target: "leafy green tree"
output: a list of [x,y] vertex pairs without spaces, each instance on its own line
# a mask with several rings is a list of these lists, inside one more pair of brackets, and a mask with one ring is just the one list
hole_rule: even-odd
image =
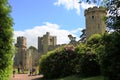
[[101,63],[103,75],[108,77],[109,80],[120,80],[120,67],[117,66],[120,66],[120,61],[119,56],[120,58],[119,54],[120,50],[120,44],[119,46],[120,42],[120,9],[119,11],[120,7],[120,0],[105,0],[105,4],[107,5],[105,5],[109,14],[109,15],[106,20],[107,26],[108,28],[113,30],[115,32],[113,32],[109,34],[105,34],[103,38],[104,47],[104,51],[106,51],[101,54]]
[[81,55],[83,56],[80,58],[80,75],[87,77],[90,76],[95,76],[100,75],[100,66],[98,62],[99,61],[97,55],[92,53],[86,53]]
[[32,46],[30,46],[29,49],[37,50],[36,47]]
[[86,29],[84,29],[81,31],[82,33],[80,36],[80,40],[78,41],[83,42],[87,41],[86,40]]
[[92,52],[96,53],[99,57],[99,52],[100,54],[103,50],[101,49],[103,49],[102,36],[101,34],[95,34],[91,36],[87,41],[87,46],[91,48],[92,48]]
[[104,5],[105,0],[80,0],[79,4],[80,3],[85,2],[89,4],[92,4],[93,3],[99,6],[104,6],[105,4]]
[[11,10],[11,6],[9,4],[7,0],[0,0],[0,80],[8,80],[9,77],[12,70],[12,61],[14,49],[13,46],[13,29],[12,27],[13,23],[12,19],[10,15]]
[[104,48],[104,52],[100,54],[100,61],[102,72],[103,75],[109,79],[107,80],[120,80],[120,74],[119,76],[120,72],[120,66],[119,68],[120,64],[120,53],[119,55],[120,49],[120,44],[119,46],[120,42],[120,33],[116,32],[114,32],[110,34],[105,34],[103,37],[103,42],[105,47]]
[[80,74],[83,76],[93,76],[100,75],[100,67],[98,55],[98,50],[100,49],[98,49],[101,44],[100,43],[101,39],[101,35],[97,34],[96,34],[92,36],[87,40],[86,44],[81,43],[77,46],[76,51],[76,53],[81,54],[80,62],[79,66],[80,64]]
[[120,7],[120,0],[106,0],[105,4],[106,4],[107,11],[109,12],[109,16],[108,16],[106,21],[107,25],[108,28],[113,29],[116,31],[119,31],[120,29],[120,9],[119,11]]

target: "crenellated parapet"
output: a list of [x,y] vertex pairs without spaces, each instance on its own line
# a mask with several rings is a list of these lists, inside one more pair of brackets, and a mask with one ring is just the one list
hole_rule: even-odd
[[89,14],[90,13],[96,12],[101,13],[106,13],[107,15],[107,12],[105,8],[103,7],[98,7],[96,6],[92,8],[91,7],[85,10],[84,14],[85,16]]
[[17,40],[16,47],[27,48],[27,43],[26,39],[27,41],[26,37],[22,36],[18,36],[20,37],[17,37]]

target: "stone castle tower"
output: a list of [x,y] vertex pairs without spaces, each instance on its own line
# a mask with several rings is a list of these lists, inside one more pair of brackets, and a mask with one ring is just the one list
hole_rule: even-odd
[[14,61],[14,66],[15,66],[19,67],[17,66],[26,68],[27,66],[27,49],[26,38],[22,36],[23,37],[17,37],[17,43],[15,45],[17,48],[17,52],[14,59],[15,63]]
[[106,30],[106,25],[104,21],[104,18],[107,14],[106,9],[105,9],[101,7],[92,7],[94,8],[89,8],[86,10],[85,11],[84,16],[85,14],[86,26],[86,36],[87,40],[92,34],[103,34]]
[[57,42],[56,37],[57,36],[50,36],[50,33],[48,32],[47,31],[45,35],[42,36],[44,37],[38,37],[38,53],[46,53],[51,50],[55,49],[56,45],[56,40]]

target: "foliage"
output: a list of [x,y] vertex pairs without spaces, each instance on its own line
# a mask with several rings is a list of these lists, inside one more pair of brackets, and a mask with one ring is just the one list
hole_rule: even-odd
[[96,37],[96,35],[93,35],[87,42],[86,44],[82,44],[82,43],[76,48],[76,52],[80,54],[81,54],[82,57],[80,59],[80,74],[83,76],[95,76],[100,74],[100,67],[99,63],[98,56],[95,49],[96,49],[94,45],[96,44],[97,45],[100,39],[100,35],[99,37]]
[[40,60],[40,71],[42,72],[39,72],[43,74],[45,78],[56,78],[63,77],[75,74],[79,72],[79,63],[80,55],[75,53],[74,49],[75,48],[70,46],[67,46],[60,48],[54,51],[47,53],[47,55],[43,55],[41,59]]
[[95,34],[91,36],[87,41],[87,46],[91,48],[92,49],[92,53],[98,54],[97,55],[99,59],[99,55],[104,52],[104,46],[103,39],[103,35],[99,34]]
[[[81,77],[74,75],[73,76],[69,76],[64,78],[57,79],[58,80],[104,80],[104,77],[103,76],[99,76],[89,77],[85,78],[87,77]],[[55,80],[56,80],[56,79],[55,79]]]
[[85,54],[86,52],[86,44],[80,43],[75,49],[76,53],[81,54]]
[[80,3],[85,2],[89,4],[94,4],[100,6],[104,6],[105,5],[104,2],[106,0],[80,0],[79,4]]
[[120,40],[120,32],[114,32],[110,34],[105,34],[103,38],[105,48],[104,51],[105,49],[104,53],[101,54],[100,57],[101,66],[103,75],[109,78],[109,80],[120,80],[120,66],[119,68],[120,64],[120,54],[119,56],[120,48],[120,44],[119,46]]
[[29,49],[36,50],[37,50],[36,47],[32,46],[30,46]]
[[8,80],[9,77],[11,72],[12,72],[12,59],[14,51],[13,44],[13,31],[12,26],[13,24],[12,19],[10,15],[11,10],[11,6],[9,4],[7,0],[0,0],[0,80]]
[[119,12],[120,6],[120,0],[107,0],[106,2],[106,6],[108,10],[109,14],[109,15],[106,22],[107,22],[107,27],[109,27],[109,28],[114,30],[114,32],[110,34],[105,34],[104,39],[103,37],[104,41],[105,51],[102,55],[105,55],[101,57],[101,62],[103,75],[108,77],[109,79],[110,80],[120,80],[120,68],[117,66],[120,66],[120,60],[119,56],[120,58],[119,54],[120,50],[120,44],[119,46],[120,42],[120,10]]
[[120,14],[119,10],[120,6],[120,0],[106,0],[105,4],[106,3],[107,10],[109,13],[109,15],[106,21],[107,23],[107,27],[111,29],[115,29],[113,30],[118,31],[120,30]]
[[100,74],[100,65],[98,63],[98,59],[96,54],[85,54],[81,56],[83,57],[79,60],[81,60],[80,63],[80,71],[81,75],[86,77],[91,76],[101,75]]
[[98,34],[95,34],[91,36],[87,41],[87,45],[90,46],[96,45],[95,47],[99,47],[97,45],[101,44],[100,43],[102,35]]

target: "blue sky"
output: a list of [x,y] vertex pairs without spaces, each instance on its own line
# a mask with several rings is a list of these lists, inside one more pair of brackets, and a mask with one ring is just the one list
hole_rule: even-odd
[[14,21],[14,27],[13,25],[14,31],[14,37],[16,40],[16,37],[21,36],[25,36],[27,39],[27,43],[29,47],[31,45],[37,47],[37,37],[39,36],[43,36],[46,32],[50,32],[51,35],[56,36],[57,36],[57,43],[60,44],[67,43],[69,42],[69,38],[67,36],[68,34],[72,34],[74,36],[78,39],[81,33],[81,30],[85,28],[85,23],[84,10],[88,8],[89,7],[96,6],[93,4],[90,5],[83,2],[80,6],[79,2],[78,4],[79,0],[8,0],[12,7],[12,11],[11,15]]

